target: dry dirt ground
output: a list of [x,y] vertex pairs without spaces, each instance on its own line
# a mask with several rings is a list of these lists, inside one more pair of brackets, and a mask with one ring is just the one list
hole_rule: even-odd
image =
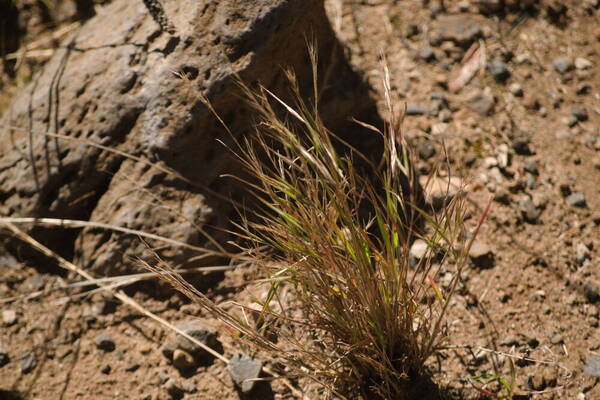
[[[332,0],[328,4],[331,20],[354,67],[370,82],[383,113],[381,54],[385,56],[392,80],[393,100],[399,108],[408,102],[404,129],[419,155],[419,169],[425,174],[442,155],[444,142],[452,174],[462,177],[469,193],[471,210],[467,222],[472,227],[491,197],[493,206],[472,255],[472,261],[449,311],[450,336],[447,345],[431,363],[435,383],[451,398],[486,398],[472,387],[469,378],[488,373],[509,378],[511,363],[515,367],[518,398],[561,399],[600,399],[599,271],[600,177],[600,3],[596,1],[539,1],[533,9],[519,9],[527,1],[448,1],[444,2],[413,0],[352,1]],[[87,398],[185,399],[294,398],[282,380],[261,383],[253,393],[242,396],[235,388],[223,363],[215,359],[199,364],[194,371],[181,374],[160,351],[169,333],[156,323],[101,293],[88,294],[82,289],[59,289],[72,280],[41,263],[23,264],[8,254],[0,255],[0,398],[29,399]],[[205,315],[178,295],[162,297],[146,290],[128,290],[147,309],[172,322]],[[214,283],[206,292],[217,301],[248,299],[242,284],[253,275],[246,269],[205,276]],[[216,329],[226,357],[239,351],[215,321],[207,320]],[[484,5],[503,4],[507,7],[486,14]],[[460,78],[472,66],[472,78],[461,87]],[[315,391],[306,398],[319,398]],[[442,285],[451,278],[441,276]],[[41,291],[33,298],[23,297]]]

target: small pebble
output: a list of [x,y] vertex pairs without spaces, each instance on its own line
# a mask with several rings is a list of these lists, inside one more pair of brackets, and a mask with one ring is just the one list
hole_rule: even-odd
[[471,247],[469,251],[469,256],[474,265],[479,268],[484,269],[492,268],[494,265],[494,254],[489,245],[478,241],[476,241]]
[[572,109],[572,115],[579,121],[586,121],[589,117],[588,113],[586,108],[582,106],[577,106]]
[[37,360],[35,354],[32,353],[28,353],[21,361],[20,368],[21,366],[21,373],[26,374],[30,372],[35,368],[37,364]]
[[406,115],[411,116],[423,115],[427,112],[426,111],[423,107],[417,106],[419,105],[409,103],[406,107]]
[[584,58],[580,57],[577,57],[574,64],[576,69],[580,70],[584,70],[592,68],[593,64],[588,60]]
[[522,97],[523,95],[523,90],[521,86],[517,83],[512,83],[513,84],[510,84],[508,90],[509,88],[510,93],[517,97]]
[[94,337],[94,342],[97,348],[106,352],[110,352],[114,350],[116,346],[111,334],[106,332],[104,332]]
[[580,192],[575,192],[571,194],[566,198],[566,203],[570,206],[575,207],[582,208],[586,206],[586,200],[584,194]]
[[555,59],[554,58],[553,65],[555,69],[555,70],[561,74],[564,74],[570,71],[574,68],[573,61],[569,58],[564,57],[560,57]]
[[576,247],[576,260],[579,265],[582,265],[585,261],[586,260],[590,258],[590,251],[587,246],[583,243],[578,243]]
[[418,53],[418,57],[424,61],[430,62],[431,61],[435,60],[435,55],[434,50],[431,46],[427,46],[421,49],[420,49]]
[[2,319],[5,326],[10,326],[16,323],[17,319],[17,315],[16,311],[11,309],[7,309],[2,311]]
[[412,268],[416,267],[421,259],[427,254],[429,247],[426,242],[418,238],[412,245],[409,251],[409,262]]
[[527,222],[532,223],[536,223],[541,213],[541,211],[535,207],[535,205],[530,197],[526,195],[520,198],[519,204],[519,208],[523,217]]
[[110,373],[112,369],[110,365],[108,364],[106,364],[102,366],[100,370],[103,374],[107,375],[110,374]]
[[507,80],[510,76],[510,72],[506,63],[499,61],[493,61],[488,63],[487,67],[490,72],[496,81],[503,82]]

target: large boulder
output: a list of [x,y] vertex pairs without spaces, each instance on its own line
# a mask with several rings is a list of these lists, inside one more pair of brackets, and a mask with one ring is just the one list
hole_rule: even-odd
[[[236,76],[250,84],[260,82],[274,92],[285,96],[287,86],[283,68],[292,67],[308,94],[312,78],[306,43],[308,39],[317,42],[324,89],[319,110],[332,130],[353,135],[349,116],[373,122],[377,115],[365,84],[349,67],[326,17],[322,0],[204,1],[162,1],[165,11],[176,31],[173,35],[161,30],[141,1],[115,0],[68,37],[40,73],[15,99],[0,121],[0,215],[31,217],[48,217],[92,221],[148,232],[198,246],[211,246],[202,231],[224,241],[224,229],[235,209],[224,198],[240,199],[243,194],[236,182],[220,177],[236,168],[232,156],[218,140],[231,144],[232,140],[201,98],[206,97],[236,137],[251,133],[253,118],[237,89]],[[67,230],[37,227],[30,230],[34,236],[64,256],[75,260],[79,265],[103,275],[131,272],[132,257],[144,254],[145,246],[137,237],[101,229]],[[183,264],[194,252],[155,241],[149,242],[161,255],[176,264]],[[125,157],[121,151],[137,158]]]

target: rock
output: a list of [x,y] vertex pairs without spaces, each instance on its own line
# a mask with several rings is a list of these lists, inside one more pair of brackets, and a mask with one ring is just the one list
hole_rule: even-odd
[[424,61],[429,62],[435,60],[436,57],[433,48],[429,46],[426,46],[419,50],[418,55],[419,58]]
[[106,375],[110,374],[110,373],[112,369],[110,365],[109,364],[105,364],[101,367],[100,371],[104,374]]
[[184,391],[179,382],[173,378],[169,378],[164,385],[164,387],[167,392],[171,397],[173,399],[181,399],[184,395]]
[[554,69],[561,74],[564,74],[570,71],[574,68],[573,61],[569,58],[564,57],[560,57],[555,59],[554,58],[553,65]]
[[487,67],[489,71],[497,82],[505,82],[510,76],[510,72],[506,63],[499,61],[493,61],[488,63]]
[[573,116],[575,115],[571,115],[562,119],[563,124],[564,124],[571,128],[577,125],[578,121],[577,117]]
[[495,99],[491,91],[488,87],[483,90],[477,89],[470,93],[467,97],[467,104],[470,109],[475,112],[483,116],[486,116],[492,113],[495,105]]
[[527,138],[522,136],[515,138],[512,142],[512,146],[514,150],[517,154],[522,155],[528,156],[534,154],[531,150],[529,146],[530,140]]
[[532,200],[529,196],[525,195],[519,200],[519,209],[523,218],[530,223],[536,223],[542,211],[536,208]]
[[492,268],[494,266],[495,260],[494,254],[489,245],[479,241],[475,241],[472,245],[469,251],[469,256],[474,265],[479,268],[484,269]]
[[0,367],[1,367],[9,363],[10,361],[10,357],[7,351],[1,343],[0,345]]
[[583,369],[583,373],[589,376],[600,378],[600,356],[592,355],[587,359]]
[[583,264],[586,260],[590,258],[590,251],[588,247],[583,243],[582,244],[581,242],[577,244],[576,249],[576,261],[579,265]]
[[511,93],[515,96],[518,97],[522,97],[524,92],[520,84],[519,84],[515,82],[515,83],[510,84],[508,88],[510,92]]
[[173,364],[177,369],[181,371],[185,371],[190,369],[196,366],[196,362],[193,356],[183,350],[177,349],[173,353],[172,360]]
[[478,19],[469,15],[447,15],[438,17],[434,30],[435,34],[440,37],[441,41],[451,41],[464,48],[468,48],[473,42],[482,36],[482,28],[478,21]]
[[413,243],[409,251],[409,262],[412,268],[416,267],[419,263],[426,255],[429,249],[428,244],[424,241],[420,239],[416,239]]
[[[207,346],[214,349],[218,344],[216,333],[215,331],[207,326],[199,320],[185,320],[176,324],[176,327]],[[196,344],[178,334],[176,336],[177,349],[178,348],[194,356],[207,356],[206,351]]]
[[586,121],[589,117],[588,113],[586,108],[582,106],[577,106],[572,109],[572,115],[579,121]]
[[457,177],[434,177],[428,180],[428,176],[420,176],[420,182],[424,189],[426,200],[433,208],[438,209],[442,207],[453,199],[456,195],[460,193],[463,187],[463,183],[461,179]]
[[580,208],[586,207],[587,204],[586,201],[584,194],[580,192],[575,192],[567,196],[566,201],[567,205]]
[[422,160],[427,160],[434,156],[436,153],[435,145],[434,147],[430,142],[431,141],[427,141],[419,144],[417,148],[419,156]]
[[525,171],[537,176],[538,174],[539,176],[539,170],[538,163],[535,161],[529,161],[524,168]]
[[580,70],[584,70],[592,68],[593,66],[592,62],[586,59],[581,57],[577,57],[574,64],[576,69]]
[[16,323],[17,319],[17,312],[11,309],[7,309],[2,311],[2,316],[3,324],[6,326],[10,326]]
[[37,360],[35,354],[31,353],[29,353],[21,360],[20,369],[21,367],[21,372],[22,374],[26,374],[34,370],[37,365]]
[[111,334],[107,332],[103,332],[94,338],[94,342],[97,348],[106,352],[110,352],[114,350],[116,346]]
[[[238,169],[235,159],[218,140],[232,140],[202,100],[205,96],[238,139],[253,132],[253,115],[237,89],[237,77],[248,83],[260,82],[285,101],[289,101],[289,85],[281,79],[283,67],[293,69],[303,93],[310,93],[312,74],[307,55],[306,36],[318,44],[319,59],[336,66],[326,89],[337,95],[324,98],[320,108],[326,124],[334,132],[348,132],[347,137],[369,146],[376,140],[348,120],[348,116],[377,125],[379,118],[367,85],[352,69],[326,15],[323,0],[271,0],[244,2],[225,0],[212,3],[184,0],[173,3],[166,14],[178,26],[176,35],[161,31],[141,2],[114,0],[72,34],[67,35],[32,83],[13,98],[0,119],[0,125],[20,128],[0,130],[0,215],[61,218],[97,222],[144,231],[196,246],[205,246],[210,242],[196,229],[206,223],[215,228],[217,241],[229,240],[225,230],[236,211],[221,196],[234,197],[244,189],[233,180],[222,179],[223,174]],[[39,240],[59,254],[75,254],[74,263],[100,276],[130,274],[133,259],[147,252],[144,244],[134,235],[110,233],[100,229],[63,230],[37,227],[28,229]],[[195,251],[155,243],[161,257],[176,266],[186,261]],[[88,144],[96,143],[162,165],[162,170]],[[71,140],[49,138],[44,132],[55,132]],[[362,131],[366,141],[356,139]],[[164,172],[166,167],[177,174]]]
[[423,108],[415,104],[408,103],[406,107],[406,115],[413,116],[426,114],[427,111]]
[[259,378],[262,368],[262,362],[242,354],[237,354],[231,358],[228,367],[228,371],[232,379],[236,385],[240,389],[242,393],[249,393],[254,387],[256,381],[252,380]]
[[598,288],[596,285],[590,284],[589,283],[584,285],[583,289],[584,295],[586,299],[589,303],[594,303],[600,300],[600,296]]

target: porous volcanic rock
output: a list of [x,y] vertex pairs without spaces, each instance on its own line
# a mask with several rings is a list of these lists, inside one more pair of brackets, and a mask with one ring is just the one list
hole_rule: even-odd
[[[378,125],[376,110],[362,79],[352,71],[331,28],[321,0],[267,0],[259,2],[240,2],[232,0],[163,2],[166,14],[177,31],[173,34],[161,31],[141,1],[113,0],[64,41],[40,73],[13,101],[0,121],[0,214],[21,217],[46,217],[92,221],[151,233],[197,246],[210,245],[198,227],[223,240],[222,228],[227,225],[234,208],[225,198],[240,198],[242,194],[236,181],[220,178],[225,173],[235,172],[234,156],[217,140],[230,144],[234,142],[202,99],[206,97],[237,139],[253,131],[253,117],[239,93],[237,76],[251,86],[260,83],[286,100],[290,95],[283,68],[295,70],[302,93],[309,94],[313,85],[306,41],[314,41],[318,46],[321,94],[319,108],[326,124],[361,148],[375,135],[361,136],[366,131],[349,121],[350,116]],[[35,227],[29,230],[36,238],[83,267],[103,275],[130,272],[131,258],[148,253],[138,237],[96,228],[77,230]],[[190,250],[150,240],[150,244],[173,264],[183,264],[192,254]]]

